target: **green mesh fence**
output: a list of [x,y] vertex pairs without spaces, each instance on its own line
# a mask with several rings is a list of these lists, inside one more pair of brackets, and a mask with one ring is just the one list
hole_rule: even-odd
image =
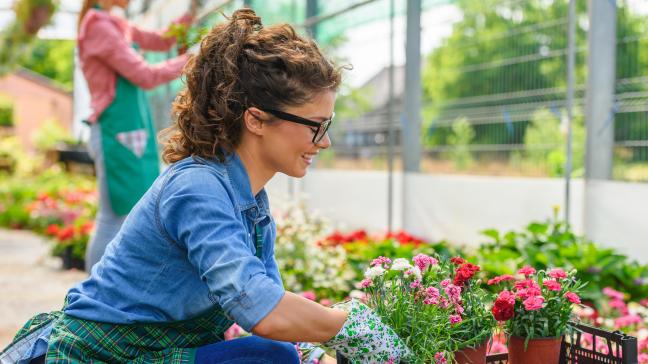
[[[445,26],[450,29],[422,59],[423,118],[422,141],[424,147],[422,171],[437,172],[560,177],[564,175],[565,145],[567,30],[567,0],[428,0],[423,2],[423,14],[445,11],[450,6],[459,16],[422,23],[423,32],[432,27]],[[648,94],[646,90],[648,78],[648,17],[623,1],[618,1],[617,38],[617,72],[616,101],[609,125],[615,129],[614,179],[648,182]],[[343,87],[336,110],[338,117],[333,127],[335,159],[372,159],[371,168],[385,168],[387,117],[385,104],[376,105],[374,101],[386,86],[385,82],[369,82],[365,87]],[[353,48],[363,44],[353,44],[351,34],[373,23],[384,22],[389,18],[389,0],[376,0],[323,21],[317,25],[317,40],[333,57],[341,46]],[[584,175],[585,132],[584,109],[587,69],[587,40],[588,34],[587,1],[577,0],[576,75],[573,130],[574,176]],[[283,22],[297,25],[299,32],[307,31],[301,26],[306,18],[306,0],[251,1],[247,2],[261,16],[266,25]],[[159,128],[169,123],[169,104],[182,83],[174,83],[150,93]],[[364,1],[359,0],[319,1],[319,14],[332,14]],[[402,87],[396,87],[396,114],[393,123],[399,136]],[[243,5],[243,1],[231,1],[221,9],[226,14]],[[405,1],[396,1],[395,13],[397,18],[405,15]],[[204,23],[213,24],[223,20],[221,14],[213,14]],[[375,54],[384,63],[387,54]],[[385,44],[388,38],[374,39]]]

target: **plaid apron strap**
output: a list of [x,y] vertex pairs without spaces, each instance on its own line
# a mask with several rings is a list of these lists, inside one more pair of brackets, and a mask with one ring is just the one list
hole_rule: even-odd
[[41,333],[46,330],[58,320],[62,316],[62,311],[56,311],[52,312],[39,314],[33,317],[25,323],[22,328],[18,331],[13,340],[0,354],[0,363],[13,363],[17,362],[25,356],[29,350],[31,350]]

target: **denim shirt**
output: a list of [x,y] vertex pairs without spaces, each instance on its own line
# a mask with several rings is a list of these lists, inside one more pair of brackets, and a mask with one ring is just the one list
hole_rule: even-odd
[[[129,214],[118,234],[109,244],[101,261],[93,267],[90,277],[77,285],[68,292],[68,304],[64,313],[77,318],[119,324],[180,321],[193,318],[217,306],[248,332],[273,309],[285,294],[274,256],[276,226],[269,212],[269,204],[265,189],[253,196],[247,172],[235,152],[223,163],[196,157],[184,159],[175,163],[162,173]],[[263,251],[260,259],[255,256],[255,228],[257,224],[261,227]]]

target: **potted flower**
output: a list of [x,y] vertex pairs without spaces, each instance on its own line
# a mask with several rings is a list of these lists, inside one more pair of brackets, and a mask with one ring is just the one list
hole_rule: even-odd
[[458,257],[443,261],[437,256],[418,254],[411,261],[403,258],[392,260],[382,256],[373,260],[360,285],[367,294],[367,305],[373,308],[386,324],[391,326],[413,352],[414,356],[409,363],[445,363],[453,358],[459,363],[486,363],[486,346],[496,324],[485,303],[489,298],[474,276],[481,268]]
[[518,270],[519,278],[512,275],[504,275],[493,278],[488,281],[488,285],[501,284],[506,287],[497,295],[491,311],[496,320],[504,323],[505,331],[508,336],[509,363],[513,364],[520,363],[558,363],[562,338],[568,328],[568,323],[572,316],[572,309],[574,304],[580,304],[578,293],[583,286],[575,276],[577,270],[573,270],[568,273],[559,268],[537,271],[528,265]]

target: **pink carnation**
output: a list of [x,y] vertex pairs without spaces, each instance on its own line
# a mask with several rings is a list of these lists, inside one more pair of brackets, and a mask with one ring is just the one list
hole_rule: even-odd
[[567,273],[563,270],[559,268],[554,268],[556,269],[553,269],[547,274],[551,277],[555,279],[563,279],[567,277]]
[[631,315],[627,315],[617,318],[615,321],[615,328],[620,329],[618,328],[623,328],[635,325],[641,324],[642,320],[642,319],[639,315],[633,314],[629,314]]
[[624,299],[624,294],[621,292],[617,291],[610,287],[605,287],[602,291],[603,293],[611,299],[614,299],[623,301]]
[[321,299],[319,303],[324,306],[328,306],[327,307],[332,305],[333,303],[330,299],[324,298],[322,299]]
[[526,310],[531,311],[541,309],[543,306],[544,301],[544,297],[540,296],[531,296],[533,297],[529,297],[523,301]]
[[445,297],[441,296],[440,298],[440,302],[439,307],[444,308],[444,309],[448,307],[449,307],[449,303],[447,299]]
[[490,285],[497,284],[503,281],[507,281],[512,280],[515,278],[513,276],[508,274],[504,274],[504,275],[494,277],[494,278],[488,280],[487,284]]
[[312,291],[306,291],[301,293],[302,297],[306,298],[312,301],[314,301],[316,300],[316,296],[314,292]]
[[561,291],[561,284],[554,280],[545,280],[543,283],[543,285],[552,291]]
[[518,274],[522,274],[526,277],[528,277],[533,274],[537,272],[536,271],[533,267],[527,265],[517,271]]
[[638,360],[639,364],[648,364],[648,353],[641,353],[640,355],[639,353]]
[[462,322],[462,319],[460,315],[450,315],[449,318],[451,324],[456,324]]
[[447,364],[447,359],[445,358],[445,354],[442,352],[437,352],[434,357],[435,363],[436,364]]
[[461,301],[461,297],[460,295],[462,290],[461,287],[450,284],[444,290],[451,302],[456,303],[460,302]]
[[369,278],[365,278],[360,282],[360,286],[361,288],[365,288],[370,287],[373,283],[373,281]]
[[414,262],[422,272],[428,267],[434,265],[438,263],[437,259],[434,258],[424,254],[417,254],[413,259]]
[[580,297],[576,294],[572,292],[566,292],[564,296],[572,303],[579,304],[581,303]]
[[383,256],[379,256],[379,257],[373,260],[370,265],[373,267],[374,266],[382,265],[385,269],[392,261],[388,258]]
[[224,338],[225,340],[229,340],[237,338],[243,333],[243,331],[241,327],[235,323],[227,329],[224,334]]
[[628,309],[626,303],[622,300],[616,299],[612,299],[607,303],[610,307],[615,309],[623,314],[627,314],[628,313]]
[[421,283],[420,280],[417,279],[415,280],[411,283],[410,282],[410,287],[411,289],[415,289],[421,287]]

